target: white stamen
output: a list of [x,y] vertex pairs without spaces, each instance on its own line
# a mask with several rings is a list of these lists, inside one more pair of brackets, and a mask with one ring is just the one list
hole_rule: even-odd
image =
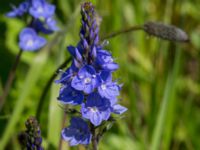
[[80,75],[79,78],[81,79],[85,76],[82,75]]
[[91,82],[91,78],[85,78],[84,80],[84,84],[85,83],[87,84]]
[[38,12],[41,13],[43,12],[43,8],[42,7],[38,7]]
[[98,110],[99,109],[95,107],[92,107],[89,109],[93,112],[97,112]]
[[105,90],[106,89],[106,85],[104,84],[101,85],[102,90]]
[[28,46],[32,46],[33,44],[33,40],[31,39],[32,40],[28,40],[27,45]]

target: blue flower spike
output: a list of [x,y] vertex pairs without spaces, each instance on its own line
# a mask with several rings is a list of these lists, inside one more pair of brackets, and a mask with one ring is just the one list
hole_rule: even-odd
[[[80,40],[76,46],[68,46],[67,49],[72,57],[72,64],[66,71],[62,73],[61,77],[56,82],[61,84],[60,93],[58,99],[62,104],[76,106],[76,109],[81,113],[77,115],[81,118],[77,119],[72,118],[70,126],[62,130],[62,135],[63,139],[69,142],[70,145],[73,146],[80,144],[89,144],[93,131],[94,127],[97,128],[102,125],[102,122],[108,121],[112,114],[121,115],[128,109],[118,104],[118,97],[120,94],[121,86],[115,81],[113,81],[112,74],[119,66],[114,60],[110,52],[106,51],[103,47],[99,42],[99,25],[97,25],[95,11],[94,6],[89,2],[85,2],[81,7],[81,11],[82,19],[81,21],[82,25],[80,31]],[[84,122],[82,126],[90,125],[90,128],[81,128],[81,130],[78,122]],[[82,133],[86,133],[83,137]],[[81,107],[77,107],[78,104]],[[86,140],[88,142],[82,142]]]

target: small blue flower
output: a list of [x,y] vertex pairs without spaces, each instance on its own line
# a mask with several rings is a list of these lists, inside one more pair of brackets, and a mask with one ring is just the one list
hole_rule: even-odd
[[97,93],[93,93],[89,95],[86,101],[86,103],[83,103],[81,108],[81,112],[83,117],[90,120],[90,122],[96,126],[100,125],[103,120],[108,120],[108,119],[110,116],[111,112],[110,101],[108,99],[104,98],[103,98]]
[[88,65],[83,66],[79,71],[78,74],[74,77],[72,81],[71,86],[77,90],[82,91],[83,91],[88,94],[92,93],[95,88],[99,85],[100,81],[99,75],[97,75],[95,70],[92,66]]
[[106,71],[102,71],[100,75],[101,79],[102,79],[102,83],[101,84],[98,88],[98,91],[101,96],[111,100],[116,98],[116,96],[119,96],[119,91],[120,89],[119,84],[118,86],[116,82],[112,82],[112,77],[110,72]]
[[48,28],[46,24],[44,23],[46,22],[42,22],[42,21],[38,19],[34,19],[32,22],[31,27],[35,29],[37,33],[38,31],[38,33],[41,32],[45,34],[49,34],[53,33],[53,31],[49,29]]
[[62,133],[62,137],[64,140],[69,142],[70,146],[74,146],[79,144],[88,145],[90,143],[92,135],[90,132],[89,128],[87,124],[83,119],[76,117],[75,117],[71,119],[70,123],[71,123],[69,127],[63,129],[61,135]]
[[31,25],[31,27],[35,29],[37,32],[41,32],[45,34],[50,34],[54,32],[55,31],[59,30],[59,29],[56,25],[56,21],[52,19],[48,18],[50,19],[46,19],[46,21],[44,22],[38,19],[34,19]]
[[22,2],[19,6],[19,7],[12,6],[12,8],[13,10],[7,13],[6,16],[9,17],[20,17],[25,13],[27,12],[30,4],[28,3],[30,2],[24,1],[26,2]]
[[84,96],[82,92],[76,90],[70,86],[63,86],[62,88],[61,86],[60,93],[58,99],[60,101],[64,104],[66,104],[77,105],[82,103],[84,99]]
[[114,104],[112,107],[112,112],[116,114],[121,114],[125,112],[126,110],[127,112],[127,108],[122,106],[118,104]]
[[111,71],[113,71],[117,69],[118,69],[118,64],[117,64],[114,62],[113,61],[112,55],[107,51],[103,50],[98,50],[97,53],[96,63],[97,65],[98,66],[103,69]]
[[30,28],[24,28],[21,32],[19,36],[20,42],[19,40],[19,45],[22,50],[33,51],[34,51],[43,47],[46,43],[46,42],[45,38],[38,36],[34,29]]
[[32,3],[31,8],[30,6],[29,13],[35,18],[39,18],[43,17],[44,18],[48,18],[52,16],[55,12],[55,6],[50,4],[46,2],[44,1],[46,0],[33,0]]
[[60,29],[57,27],[57,23],[56,20],[51,17],[47,17],[49,18],[46,18],[45,23],[47,24],[47,28],[52,31],[57,31]]

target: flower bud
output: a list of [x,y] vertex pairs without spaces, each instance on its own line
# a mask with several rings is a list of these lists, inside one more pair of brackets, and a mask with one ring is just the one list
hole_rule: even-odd
[[148,22],[146,23],[145,23],[143,27],[144,31],[150,35],[156,36],[156,37],[167,40],[171,41],[182,42],[189,42],[189,39],[187,34],[182,30],[181,29],[171,25],[166,25],[161,23],[153,22]]

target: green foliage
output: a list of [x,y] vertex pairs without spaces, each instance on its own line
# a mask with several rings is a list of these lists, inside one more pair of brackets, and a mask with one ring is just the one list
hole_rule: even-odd
[[[175,25],[185,30],[190,36],[191,43],[187,44],[179,44],[161,40],[147,35],[143,31],[132,32],[109,39],[110,44],[105,48],[111,51],[119,64],[120,68],[115,75],[123,84],[121,103],[129,108],[123,118],[113,126],[100,142],[100,150],[133,150],[153,149],[151,150],[186,149],[193,150],[200,149],[200,121],[199,117],[200,111],[200,47],[200,32],[199,28],[200,20],[200,4],[198,0],[164,0],[154,0],[150,1],[144,0],[117,0],[113,1],[93,0],[96,4],[96,8],[102,18],[101,27],[101,35],[106,35],[111,32],[134,25],[140,25],[150,20],[162,22]],[[17,136],[20,131],[24,130],[24,123],[29,116],[35,115],[37,106],[45,85],[48,80],[57,67],[69,56],[64,47],[71,44],[75,45],[78,41],[80,22],[79,8],[82,1],[78,0],[55,0],[51,1],[57,5],[57,19],[61,28],[64,32],[52,35],[48,40],[52,45],[38,52],[32,53],[24,52],[18,68],[16,78],[11,91],[0,114],[0,150],[9,149],[19,149],[19,145],[17,141]],[[44,101],[44,105],[40,119],[43,139],[43,144],[46,149],[54,150],[58,149],[60,134],[60,130],[62,126],[63,111],[56,99],[58,92],[59,86],[53,83]],[[0,15],[0,32],[1,30],[0,44],[1,48],[0,53],[0,95],[7,79],[9,70],[18,51],[17,41],[19,31],[25,25],[17,19],[10,19]],[[0,9],[2,14],[9,10],[9,2],[6,1],[1,4]],[[63,149],[85,149],[81,146],[74,148],[70,148],[67,144],[63,144]]]

